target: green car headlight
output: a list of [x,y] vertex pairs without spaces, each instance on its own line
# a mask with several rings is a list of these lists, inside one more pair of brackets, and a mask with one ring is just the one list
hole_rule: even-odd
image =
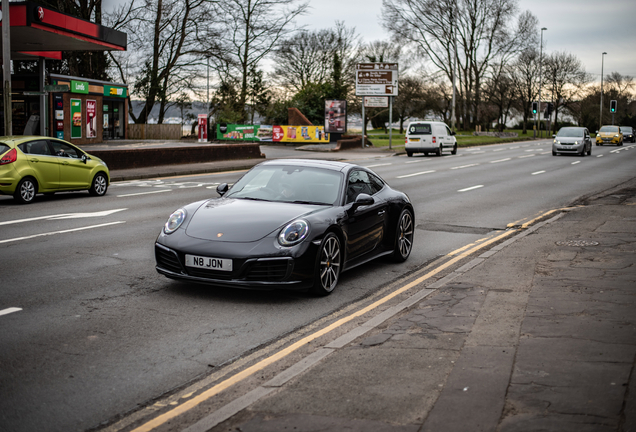
[[181,225],[185,219],[186,215],[186,211],[183,209],[179,209],[172,213],[167,221],[164,226],[164,233],[170,234],[177,230]]
[[280,245],[286,247],[293,246],[299,243],[304,239],[305,239],[309,231],[309,224],[304,220],[300,219],[292,222],[286,226],[282,229],[278,236],[278,241]]

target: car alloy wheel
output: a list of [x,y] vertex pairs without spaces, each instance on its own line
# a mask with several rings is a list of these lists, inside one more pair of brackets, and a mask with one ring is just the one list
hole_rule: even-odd
[[412,213],[405,208],[401,213],[398,221],[398,225],[396,230],[395,245],[393,257],[396,262],[403,262],[408,258],[412,250],[414,234],[414,225]]
[[37,186],[34,180],[30,178],[23,178],[19,183],[14,194],[14,198],[19,202],[23,204],[31,203],[34,199],[37,192]]
[[96,196],[101,196],[105,195],[108,186],[106,176],[102,173],[98,173],[94,178],[91,187],[89,191],[90,194]]
[[329,295],[335,288],[339,279],[341,258],[341,248],[339,238],[333,233],[328,233],[322,241],[319,250],[317,264],[317,274],[313,289],[316,294],[323,295]]

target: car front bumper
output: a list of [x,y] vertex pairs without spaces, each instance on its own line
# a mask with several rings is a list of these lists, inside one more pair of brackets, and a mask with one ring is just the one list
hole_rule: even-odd
[[561,144],[553,143],[552,148],[553,152],[564,153],[580,153],[585,150],[584,149],[585,145],[584,143],[574,144]]

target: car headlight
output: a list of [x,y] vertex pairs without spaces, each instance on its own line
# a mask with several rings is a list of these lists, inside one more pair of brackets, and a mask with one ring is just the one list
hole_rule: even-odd
[[619,136],[618,134],[613,137],[617,138],[619,137]]
[[172,233],[179,228],[185,219],[186,215],[186,211],[183,209],[179,209],[172,213],[167,221],[164,226],[164,233],[168,234]]
[[575,140],[574,145],[578,145],[578,141],[576,141]]
[[281,246],[289,247],[297,244],[301,242],[307,235],[309,231],[309,224],[304,220],[300,219],[292,222],[286,226],[282,229],[278,236],[278,241]]
[[559,144],[559,143],[556,139],[552,141],[554,142],[552,143],[556,143]]

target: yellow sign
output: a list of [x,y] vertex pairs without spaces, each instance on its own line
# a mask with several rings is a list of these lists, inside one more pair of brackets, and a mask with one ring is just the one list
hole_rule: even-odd
[[293,142],[300,143],[304,142],[309,143],[329,143],[329,134],[325,132],[324,126],[273,126],[273,142]]

